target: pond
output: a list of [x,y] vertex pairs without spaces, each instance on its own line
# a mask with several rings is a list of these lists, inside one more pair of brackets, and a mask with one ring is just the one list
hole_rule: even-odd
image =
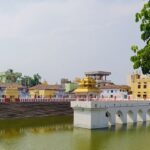
[[0,121],[0,150],[150,150],[150,123],[139,123],[135,125],[128,125],[124,126],[118,125],[116,127],[112,127],[107,129],[90,130],[78,128],[73,128],[72,120],[72,116],[61,117],[53,117],[37,118],[17,120],[8,120]]

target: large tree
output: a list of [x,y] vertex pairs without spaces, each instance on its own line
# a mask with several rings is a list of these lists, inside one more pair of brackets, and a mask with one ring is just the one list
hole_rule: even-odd
[[41,76],[38,74],[34,74],[33,77],[27,76],[22,77],[21,82],[23,86],[31,87],[36,85],[41,84]]
[[34,84],[36,85],[41,83],[41,76],[37,73],[38,74],[34,74],[33,77]]
[[131,57],[131,61],[133,62],[133,68],[136,69],[141,68],[141,69],[144,75],[145,74],[150,74],[150,0],[146,3],[145,3],[141,11],[137,13],[136,14],[136,22],[140,22],[141,39],[145,42],[145,46],[143,48],[139,49],[138,46],[135,45],[131,48],[135,54],[135,55]]
[[21,79],[21,83],[23,86],[30,87],[32,86],[32,77],[28,76],[23,76]]
[[6,80],[5,83],[19,83],[23,85],[23,86],[30,87],[40,84],[41,84],[41,77],[38,73],[33,75],[33,77],[29,76],[22,76],[22,73],[14,72],[13,69],[8,69],[3,76],[5,76]]
[[20,81],[22,74],[23,73],[15,72],[11,69],[8,69],[5,73],[6,81],[4,82],[9,83],[16,83]]

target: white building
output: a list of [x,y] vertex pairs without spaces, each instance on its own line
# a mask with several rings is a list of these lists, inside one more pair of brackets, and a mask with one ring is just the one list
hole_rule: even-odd
[[115,100],[119,99],[121,100],[130,98],[129,97],[129,95],[130,87],[126,85],[122,85],[108,84],[110,85],[101,86],[100,90],[101,90],[100,94],[100,98],[109,99]]

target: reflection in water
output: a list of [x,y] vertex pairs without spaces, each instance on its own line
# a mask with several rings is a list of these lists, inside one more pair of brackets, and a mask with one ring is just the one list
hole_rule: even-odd
[[[0,150],[29,150],[38,150],[45,149],[47,150],[52,149],[57,145],[56,150],[58,146],[57,144],[63,141],[62,137],[64,136],[64,140],[66,138],[64,133],[66,133],[70,131],[72,131],[73,127],[72,124],[57,124],[55,125],[49,126],[45,126],[30,128],[25,128],[15,129],[17,128],[6,129],[0,130]],[[58,140],[60,141],[58,143],[54,143]],[[59,140],[60,139],[62,140]]]
[[84,129],[78,128],[74,128],[73,131],[73,140],[72,149],[75,150],[90,150],[91,148],[91,130]]
[[5,129],[1,130],[0,131],[0,139],[7,139],[11,138],[9,139],[13,138],[17,138],[18,136],[18,138],[24,134],[22,130],[23,129],[11,129],[3,130]]
[[74,141],[73,146],[74,148],[71,149],[76,150],[80,150],[84,149],[89,150],[149,150],[150,144],[149,140],[150,132],[150,122],[145,123],[132,124],[124,125],[119,125],[113,126],[107,129],[94,130],[90,130],[75,128],[73,131],[73,137]]
[[8,128],[4,129],[4,128],[0,130],[0,150],[149,150],[150,144],[149,140],[150,134],[150,122],[144,123],[121,125],[113,126],[107,129],[96,130],[92,130],[77,128],[73,128],[72,123],[73,122],[67,123],[48,124],[40,126],[21,128]]
[[11,138],[15,138],[19,137],[24,136],[26,132],[29,132],[33,134],[40,134],[44,133],[43,134],[47,133],[48,134],[52,132],[59,131],[63,131],[68,130],[66,131],[72,130],[73,126],[70,124],[65,124],[61,125],[63,124],[59,125],[45,126],[30,128],[21,128],[17,129],[13,128],[0,130],[0,139],[3,138],[7,138],[5,139]]

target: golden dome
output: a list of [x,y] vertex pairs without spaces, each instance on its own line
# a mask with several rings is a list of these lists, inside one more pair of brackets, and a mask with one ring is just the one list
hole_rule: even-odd
[[89,77],[86,77],[84,78],[80,81],[79,86],[74,92],[77,93],[81,93],[79,94],[83,93],[81,94],[85,93],[83,94],[88,93],[98,93],[99,91],[99,90],[96,86],[96,82],[93,78]]
[[81,80],[79,85],[82,86],[90,86],[95,87],[96,85],[96,81],[92,78],[90,77],[86,77]]

